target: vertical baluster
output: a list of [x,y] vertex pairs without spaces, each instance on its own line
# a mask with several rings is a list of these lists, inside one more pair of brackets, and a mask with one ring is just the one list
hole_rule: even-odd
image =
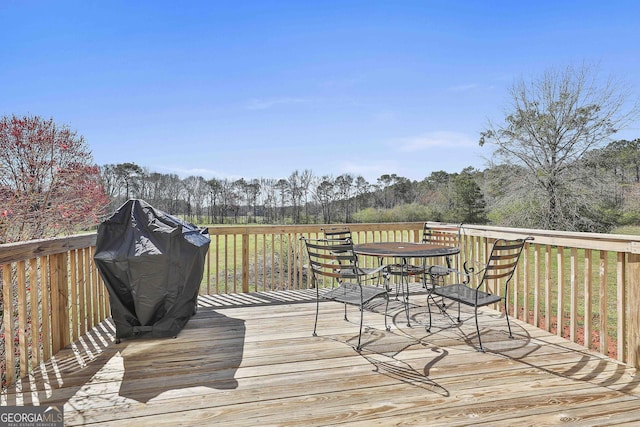
[[246,230],[241,236],[241,255],[242,253],[241,266],[242,270],[241,273],[241,284],[243,293],[249,293],[249,267],[250,249],[249,236]]
[[557,322],[557,336],[563,336],[564,318],[564,293],[565,295],[564,288],[565,279],[564,270],[564,249],[562,246],[558,246],[557,249],[557,293],[558,297]]
[[51,348],[50,321],[51,316],[50,301],[50,290],[49,285],[51,281],[49,270],[49,260],[47,256],[40,257],[41,277],[40,287],[41,291],[42,306],[42,330],[43,356],[44,361],[48,360],[52,357]]
[[224,292],[225,294],[229,292],[228,283],[228,272],[229,268],[228,263],[228,255],[229,249],[228,240],[228,236],[226,233],[224,236],[224,266],[223,270],[224,276]]
[[18,343],[20,374],[19,372],[20,378],[25,377],[29,370],[28,363],[29,359],[28,334],[27,288],[26,273],[26,262],[22,260],[16,264],[17,268],[17,293],[18,315]]
[[77,269],[77,250],[69,251],[70,289],[70,299],[69,303],[70,307],[70,322],[71,334],[70,339],[73,341],[80,336],[79,325],[78,300],[78,289],[79,287]]
[[214,266],[215,278],[215,293],[220,295],[220,239],[220,235],[216,235],[215,242],[215,262]]
[[570,302],[570,340],[577,343],[577,325],[578,321],[577,316],[578,284],[577,248],[573,247],[571,249],[570,270],[571,268],[570,277],[570,287],[571,291]]
[[539,319],[540,311],[540,295],[541,291],[540,268],[540,244],[534,244],[534,304],[534,316],[533,323],[536,327],[540,327]]
[[529,272],[530,268],[530,244],[526,242],[524,250],[523,269],[523,313],[522,320],[528,323],[530,322],[529,317],[529,302],[530,298],[529,293],[529,282],[530,276]]
[[31,368],[34,368],[40,364],[42,360],[40,348],[41,344],[40,335],[40,316],[42,312],[39,300],[39,283],[42,283],[38,278],[38,265],[37,258],[31,258],[29,261],[29,289],[31,316],[31,324],[30,333],[32,357],[31,360]]
[[5,369],[6,385],[10,385],[15,382],[16,370],[15,361],[14,338],[15,331],[13,311],[14,311],[13,302],[14,302],[13,293],[12,275],[13,263],[2,264],[2,275],[3,281],[2,285],[3,303],[3,330]]
[[87,318],[86,305],[87,283],[86,275],[90,271],[86,268],[86,255],[88,252],[88,248],[83,248],[78,253],[78,262],[77,260],[79,281],[78,297],[79,311],[78,309],[79,334],[82,335],[86,334],[87,329],[86,328]]
[[553,314],[551,299],[551,248],[549,245],[545,245],[545,278],[544,282],[545,292],[545,318],[544,327],[547,332],[551,332],[551,321]]
[[626,345],[627,327],[627,315],[626,310],[627,306],[626,271],[626,258],[625,253],[619,252],[617,254],[616,294],[617,322],[617,353],[616,358],[620,361],[626,361],[627,351]]
[[628,297],[629,307],[635,308],[628,311],[629,318],[628,327],[628,350],[627,363],[637,369],[640,369],[640,310],[636,309],[640,306],[640,254],[631,252],[628,256]]
[[276,261],[275,257],[276,249],[276,245],[275,232],[271,234],[271,265],[270,290],[277,290],[278,288],[276,285],[275,281]]
[[588,348],[593,348],[591,336],[592,330],[592,305],[591,301],[592,295],[592,253],[591,249],[585,249],[584,254],[584,346]]
[[607,285],[607,251],[600,250],[599,280],[599,324],[600,352],[603,354],[608,355],[608,321],[607,296],[608,292]]

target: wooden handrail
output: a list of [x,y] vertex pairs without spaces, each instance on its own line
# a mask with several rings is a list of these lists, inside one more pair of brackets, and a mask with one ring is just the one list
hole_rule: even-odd
[[[461,234],[461,253],[458,266],[466,259],[483,260],[494,239],[531,236],[535,240],[527,245],[514,278],[509,297],[510,315],[560,335],[606,354],[608,345],[612,342],[617,349],[613,357],[636,368],[640,368],[640,312],[634,308],[640,306],[640,238],[636,236],[510,228],[490,226],[464,225]],[[70,344],[110,315],[108,295],[93,262],[96,236],[89,234],[0,245],[0,262],[3,304],[2,340],[0,350],[3,384],[11,383]],[[309,284],[305,268],[306,256],[299,237],[321,237],[321,230],[334,224],[303,225],[209,226],[211,241],[200,294],[233,293],[307,288]],[[408,223],[349,224],[355,243],[383,241],[421,241],[423,222]],[[599,336],[598,340],[582,342],[580,331],[588,337],[593,333]],[[363,263],[372,266],[378,261],[366,258]]]

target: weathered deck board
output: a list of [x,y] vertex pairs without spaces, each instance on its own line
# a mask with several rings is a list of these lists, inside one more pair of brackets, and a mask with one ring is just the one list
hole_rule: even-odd
[[[508,339],[504,318],[496,311],[484,310],[481,326],[487,353],[477,353],[474,320],[466,311],[466,322],[460,326],[434,309],[431,334],[417,323],[425,320],[426,307],[415,306],[411,311],[413,327],[407,328],[405,314],[398,302],[391,301],[392,331],[384,331],[384,317],[374,312],[365,312],[364,350],[359,354],[350,346],[357,338],[357,324],[343,321],[343,307],[336,303],[322,303],[317,337],[311,336],[316,305],[305,292],[203,297],[203,306],[176,339],[125,340],[120,344],[113,343],[113,326],[107,321],[76,344],[77,352],[67,348],[38,372],[2,396],[2,404],[64,404],[66,425],[134,425],[138,426],[213,425],[447,425],[611,425],[640,423],[640,385],[634,370],[520,321],[512,325],[516,339]],[[349,308],[351,322],[358,321],[358,312]],[[426,305],[425,297],[418,295],[411,302]]]

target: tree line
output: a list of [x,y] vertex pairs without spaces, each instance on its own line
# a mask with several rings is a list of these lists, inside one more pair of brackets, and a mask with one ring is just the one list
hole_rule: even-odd
[[630,126],[640,117],[640,100],[632,98],[630,89],[613,78],[602,79],[594,67],[584,64],[576,67],[552,68],[530,79],[519,78],[509,89],[509,99],[504,120],[500,122],[489,121],[486,129],[480,132],[479,144],[493,146],[493,163],[483,171],[467,168],[456,174],[438,170],[419,182],[391,174],[380,176],[375,183],[369,183],[363,177],[345,174],[336,177],[315,175],[310,171],[294,171],[287,178],[275,179],[206,180],[200,177],[179,178],[151,173],[132,163],[105,166],[102,170],[110,195],[120,200],[131,195],[148,198],[153,203],[196,220],[214,223],[237,222],[302,223],[307,222],[367,222],[428,220],[473,223],[489,222],[496,225],[579,231],[608,231],[617,225],[639,223],[638,185],[640,160],[638,139],[611,141],[617,132]]
[[5,116],[0,118],[0,244],[67,234],[92,228],[129,198],[142,198],[158,208],[200,224],[255,223],[330,223],[412,221],[428,220],[561,230],[606,232],[618,225],[640,225],[640,140],[613,139],[617,132],[630,126],[640,117],[640,99],[631,98],[632,92],[612,79],[601,80],[592,66],[551,69],[529,80],[519,79],[512,85],[504,121],[488,123],[487,128],[479,133],[479,144],[494,147],[492,163],[482,171],[469,167],[455,173],[436,171],[419,181],[392,174],[383,174],[374,183],[350,173],[337,176],[317,175],[309,170],[294,170],[285,178],[206,179],[197,175],[183,178],[173,174],[162,174],[133,163],[96,166],[84,138],[68,127],[37,116]]
[[[344,174],[338,176],[316,175],[310,170],[294,170],[285,178],[206,179],[200,176],[181,178],[175,174],[162,174],[133,163],[102,165],[101,174],[112,212],[129,198],[141,198],[158,208],[182,216],[192,222],[202,224],[249,224],[253,223],[280,224],[424,221],[425,220],[538,228],[545,228],[549,223],[540,202],[525,183],[528,170],[522,166],[505,164],[493,165],[483,170],[468,167],[457,173],[437,171],[419,181],[392,174],[382,175],[373,183],[360,176]],[[640,138],[632,141],[617,140],[602,148],[590,150],[572,165],[571,183],[577,191],[564,204],[572,210],[563,213],[565,230],[606,232],[619,225],[640,224]]]
[[471,167],[460,173],[452,174],[442,171],[436,172],[419,183],[393,174],[383,175],[373,184],[361,176],[343,174],[338,176],[316,175],[310,170],[294,170],[287,178],[217,179],[206,179],[200,176],[180,177],[174,174],[160,174],[133,163],[124,163],[100,167],[106,191],[112,201],[110,208],[115,209],[129,198],[142,198],[158,208],[183,216],[192,222],[213,224],[264,223],[313,223],[352,222],[368,220],[385,221],[396,221],[407,220],[406,215],[421,217],[435,215],[442,220],[459,216],[474,222],[484,222],[484,205],[482,194],[474,179],[475,172]]

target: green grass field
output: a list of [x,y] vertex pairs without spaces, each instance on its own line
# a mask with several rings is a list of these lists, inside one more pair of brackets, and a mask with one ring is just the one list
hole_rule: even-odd
[[[535,280],[536,268],[534,261],[534,244],[528,249],[528,278],[527,297],[525,302],[523,272],[520,267],[519,278],[515,281],[518,285],[518,308],[524,308],[531,315],[535,309],[534,292],[538,288],[538,307],[540,311],[539,321],[543,322],[544,317],[548,311],[545,306],[545,288],[547,265],[547,258],[549,265],[549,285],[551,293],[551,302],[550,313],[554,320],[558,312],[557,304],[558,284],[558,264],[557,247],[549,246],[550,255],[546,257],[547,246],[542,246],[539,254],[538,265],[538,281]],[[273,242],[270,237],[249,235],[250,257],[250,290],[255,290],[256,274],[271,276],[265,269],[270,267],[271,255],[263,259],[265,250],[268,254],[275,250],[275,262],[288,265],[288,235],[277,236]],[[227,241],[222,237],[211,236],[213,240],[219,238],[217,267],[220,272],[225,272],[220,281],[227,281],[226,289],[235,288],[240,292],[238,278],[233,286],[233,275],[225,276],[235,270],[237,275],[241,270],[242,248],[242,236],[228,236]],[[617,309],[617,256],[612,252],[606,255],[606,287],[607,331],[610,338],[615,338],[617,333],[616,324],[618,316]],[[600,251],[594,250],[591,253],[591,298],[590,303],[593,330],[598,330],[600,322]],[[578,326],[583,326],[585,282],[585,250],[578,249],[575,256],[577,277],[576,281]],[[564,250],[563,313],[562,324],[567,325],[567,316],[570,311],[571,283],[571,249]],[[611,234],[640,235],[640,226],[625,226],[613,230]],[[210,262],[210,284],[215,285],[216,258],[213,250]],[[206,292],[206,278],[203,278],[202,291]],[[280,276],[277,272],[274,278],[277,282]],[[523,319],[523,313],[519,313],[518,317]],[[212,248],[217,245],[212,240]],[[256,259],[260,265],[256,267]],[[228,249],[226,255],[224,248]]]
[[612,234],[616,234],[635,235],[640,235],[640,226],[634,226],[628,225],[630,226],[624,226],[618,227],[612,231]]

